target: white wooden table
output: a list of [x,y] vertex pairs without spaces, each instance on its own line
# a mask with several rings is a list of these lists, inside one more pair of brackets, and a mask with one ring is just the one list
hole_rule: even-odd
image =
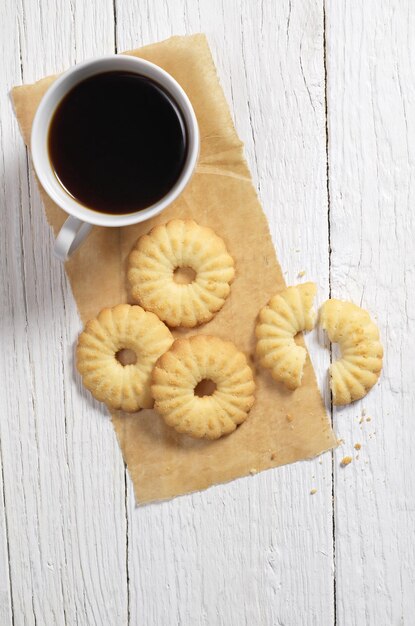
[[[415,422],[414,350],[415,346],[415,42],[415,2],[409,0],[99,0],[2,0],[0,7],[1,48],[0,283],[0,625],[177,625],[383,626],[415,624],[415,484],[414,476]],[[73,383],[72,351],[81,324],[61,264],[52,257],[52,241],[7,92],[15,84],[30,82],[91,56],[134,48],[172,35],[205,31],[241,138],[288,282],[296,282],[299,271],[319,282],[319,303],[329,296],[353,299],[377,315],[387,353],[382,382],[363,402],[332,412],[335,431],[345,441],[334,454],[265,473],[162,504],[135,509],[132,488],[109,420]],[[330,356],[322,337],[308,343],[330,411],[326,374]],[[345,454],[355,457],[347,468],[339,467]],[[362,446],[358,456],[353,447],[358,441]]]

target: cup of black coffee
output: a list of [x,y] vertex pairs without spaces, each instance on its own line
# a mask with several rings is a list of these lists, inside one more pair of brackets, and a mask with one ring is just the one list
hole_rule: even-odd
[[124,55],[113,55],[77,65],[58,78],[46,92],[37,110],[32,129],[31,148],[35,171],[46,192],[69,216],[57,237],[54,249],[56,256],[64,261],[79,246],[94,225],[119,227],[141,222],[155,216],[174,201],[187,185],[194,170],[199,152],[199,133],[195,113],[187,96],[175,79],[161,68],[140,58]]

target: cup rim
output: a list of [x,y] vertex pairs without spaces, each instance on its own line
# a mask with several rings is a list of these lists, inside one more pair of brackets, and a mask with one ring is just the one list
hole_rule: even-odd
[[[180,195],[188,183],[194,171],[199,153],[200,138],[196,115],[187,94],[176,80],[162,68],[151,62],[131,55],[114,54],[102,56],[77,64],[66,71],[54,81],[44,94],[35,114],[31,132],[31,153],[33,165],[37,176],[42,186],[50,198],[67,213],[85,222],[96,225],[115,227],[143,222],[159,214]],[[48,154],[48,134],[51,120],[58,105],[68,92],[77,84],[88,77],[116,69],[127,69],[145,76],[159,83],[174,99],[184,117],[188,136],[188,142],[186,160],[179,178],[167,194],[151,206],[133,213],[119,214],[102,213],[79,203],[67,192],[57,179],[50,162]]]

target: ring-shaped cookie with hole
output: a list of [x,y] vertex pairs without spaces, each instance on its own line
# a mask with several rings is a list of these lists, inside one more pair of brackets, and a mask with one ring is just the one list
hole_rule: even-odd
[[[112,409],[134,412],[142,408],[151,408],[153,404],[150,388],[151,373],[157,360],[173,343],[173,338],[167,326],[154,315],[135,305],[121,304],[111,308],[104,308],[96,318],[88,321],[83,332],[79,336],[76,352],[76,363],[84,385],[96,399],[107,404]],[[122,350],[130,350],[135,354],[136,362],[124,365],[116,357]]]
[[[234,277],[234,262],[227,250],[224,242],[212,229],[198,225],[193,219],[173,219],[167,223],[153,228],[150,233],[139,238],[129,257],[128,279],[131,287],[132,299],[147,310],[154,313],[171,327],[193,327],[209,321],[223,305],[230,291],[230,284]],[[189,271],[193,275],[189,282],[176,280],[176,271],[181,268]]]
[[307,353],[304,347],[297,344],[294,338],[297,333],[310,330],[314,327],[316,315],[312,307],[316,291],[316,283],[310,282],[288,287],[273,297],[265,307],[260,311],[256,328],[257,345],[256,352],[262,366],[271,370],[271,374],[274,380],[284,383],[287,388],[293,390],[300,386]]
[[[151,388],[155,403],[155,408],[162,416],[167,424],[179,432],[197,438],[217,439],[234,431],[238,425],[245,421],[254,402],[255,385],[252,372],[243,353],[238,350],[234,344],[216,337],[204,335],[198,335],[187,338],[177,339],[166,353],[159,358],[153,371]],[[199,396],[195,391],[202,382],[210,382],[213,387],[212,394]]]
[[338,343],[342,356],[330,366],[330,384],[334,405],[344,405],[363,398],[375,384],[380,376],[383,360],[383,348],[380,342],[379,330],[367,311],[351,302],[334,299],[329,299],[322,305],[319,315],[320,326],[326,331],[331,342]]

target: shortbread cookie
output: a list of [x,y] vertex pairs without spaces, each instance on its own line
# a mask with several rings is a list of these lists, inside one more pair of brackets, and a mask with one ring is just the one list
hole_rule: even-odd
[[365,396],[377,381],[382,368],[383,348],[379,340],[379,332],[377,327],[367,311],[350,302],[333,299],[328,299],[320,309],[319,320],[320,326],[327,331],[330,341],[339,344],[342,357],[330,366],[330,383],[334,405],[348,404]]
[[[112,308],[103,309],[95,319],[89,321],[79,338],[76,353],[78,370],[82,376],[83,383],[96,399],[106,403],[110,408],[131,411],[152,407],[153,402],[150,390],[150,379],[152,370],[156,361],[172,344],[173,338],[168,328],[154,314],[144,311],[141,307],[121,304]],[[116,356],[123,350],[130,350],[135,354],[136,362],[123,366]]]
[[[254,401],[254,393],[255,385],[252,372],[243,353],[236,348],[233,343],[211,336],[199,335],[176,340],[168,352],[161,356],[153,371],[151,388],[155,403],[155,408],[161,414],[168,425],[173,427],[179,432],[198,438],[216,439],[235,430],[238,425],[245,421]],[[198,395],[198,389],[205,383],[212,386],[210,395]]]
[[[209,228],[200,226],[193,220],[184,220],[174,219],[164,225],[156,226],[149,234],[140,238],[129,258],[128,278],[131,285],[132,298],[146,309],[154,313],[171,327],[193,327],[209,321],[223,305],[230,291],[230,284],[234,276],[234,261],[227,251],[223,240]],[[193,275],[191,281],[187,284],[175,280],[175,271],[181,268],[189,268]]]
[[301,331],[309,331],[314,327],[316,314],[312,308],[313,301],[316,291],[316,287],[314,283],[309,282],[287,288],[272,298],[266,306],[260,311],[256,330],[257,344],[256,353],[262,366],[271,370],[271,374],[274,379],[285,384],[288,389],[296,389],[301,383],[307,353],[304,347],[297,345],[294,339],[295,335]]

